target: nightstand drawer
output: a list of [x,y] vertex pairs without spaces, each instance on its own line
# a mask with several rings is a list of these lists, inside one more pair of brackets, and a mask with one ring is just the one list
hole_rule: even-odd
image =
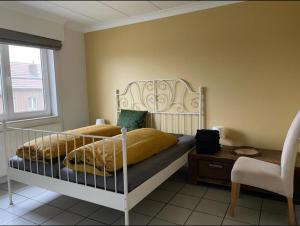
[[212,161],[198,160],[197,164],[198,166],[198,177],[214,179],[229,180],[230,180],[231,176],[231,172],[233,165],[228,163],[220,162],[216,161]]

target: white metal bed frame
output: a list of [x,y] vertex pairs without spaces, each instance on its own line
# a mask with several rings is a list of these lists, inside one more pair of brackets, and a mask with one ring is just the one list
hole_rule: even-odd
[[[116,90],[116,95],[117,119],[121,109],[148,110],[149,113],[146,122],[147,127],[157,128],[169,132],[187,134],[194,134],[196,129],[205,128],[205,90],[203,86],[197,91],[193,91],[190,85],[185,81],[181,79],[174,80],[168,79],[162,80],[146,80],[130,82],[122,93]],[[106,175],[103,176],[105,186],[104,189],[96,187],[96,178],[94,170],[94,187],[87,185],[86,174],[84,184],[79,184],[76,177],[76,182],[69,182],[69,173],[67,181],[60,179],[61,174],[59,165],[59,178],[53,177],[53,167],[52,170],[52,177],[45,176],[45,161],[43,161],[44,167],[44,175],[38,174],[38,163],[36,163],[37,172],[33,173],[31,167],[32,163],[30,159],[30,172],[26,171],[24,162],[24,170],[20,168],[18,161],[18,168],[13,168],[8,162],[7,174],[8,183],[9,201],[11,205],[13,204],[11,188],[11,180],[44,188],[58,193],[119,210],[124,212],[125,216],[125,225],[129,225],[129,210],[131,209],[179,169],[186,164],[188,157],[188,152],[130,192],[128,192],[127,161],[126,136],[126,129],[122,128],[122,133],[121,140],[122,144],[124,193],[118,193],[116,185],[116,172],[114,172],[115,184],[115,191],[107,190],[105,182]],[[60,136],[73,137],[75,146],[75,139],[79,137],[83,139],[83,145],[86,138],[92,138],[94,146],[95,139],[101,139],[105,140],[110,139],[115,143],[120,142],[120,138],[72,134],[63,132],[56,132],[40,130],[16,128],[10,127],[3,120],[4,142],[5,152],[9,163],[10,156],[15,152],[17,146],[24,144],[26,134],[29,141],[33,136],[36,143],[36,137],[43,137],[50,134],[50,144],[52,136]],[[96,149],[93,147],[94,155]]]

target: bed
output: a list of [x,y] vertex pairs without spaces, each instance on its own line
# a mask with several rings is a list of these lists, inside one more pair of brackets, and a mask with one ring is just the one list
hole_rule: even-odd
[[[110,141],[114,143],[121,142],[122,158],[122,170],[114,171],[113,175],[109,176],[97,176],[96,173],[80,173],[70,169],[67,164],[65,167],[58,167],[58,177],[48,176],[53,173],[53,168],[47,168],[47,174],[41,174],[38,169],[29,171],[23,168],[20,160],[7,154],[8,163],[8,186],[10,202],[12,204],[10,181],[13,180],[40,187],[69,196],[118,210],[123,211],[125,215],[125,224],[129,226],[129,211],[155,189],[178,170],[187,163],[188,153],[194,148],[194,141],[193,137],[197,129],[205,128],[205,88],[201,87],[195,92],[186,80],[178,79],[174,80],[170,79],[164,79],[162,80],[150,80],[134,81],[129,83],[122,92],[116,89],[116,119],[118,119],[121,109],[142,110],[148,111],[145,126],[151,128],[174,134],[183,134],[178,136],[179,143],[139,163],[128,166],[126,140],[127,136],[126,129],[122,127],[121,136],[114,137],[98,136],[89,135],[93,145],[96,140],[101,139],[105,141]],[[10,133],[22,133],[28,129],[15,128],[9,127],[3,121],[4,133],[5,137],[4,142],[6,153],[11,153],[9,142],[15,142],[12,138],[8,138]],[[65,134],[56,132],[41,131],[52,135]],[[47,167],[42,160],[41,165],[35,164],[43,169]],[[30,130],[36,135],[37,131]],[[88,135],[76,135],[82,137]],[[66,157],[68,157],[68,151],[66,151]]]

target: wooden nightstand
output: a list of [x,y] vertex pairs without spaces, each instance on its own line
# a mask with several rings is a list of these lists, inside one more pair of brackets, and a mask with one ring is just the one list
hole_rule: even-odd
[[[232,152],[235,147],[227,146],[223,146],[220,151],[213,155],[201,154],[197,154],[195,150],[191,151],[188,158],[189,168],[188,166],[189,179],[190,183],[195,184],[202,182],[221,185],[227,186],[231,186],[231,171],[235,161],[239,157]],[[257,149],[260,151],[260,155],[253,158],[269,162],[280,164],[281,155],[281,151],[261,149]],[[299,154],[296,161],[295,175],[294,182],[294,199],[296,203],[300,203],[300,159]],[[243,186],[243,189],[253,190],[263,192],[261,190],[246,186]]]

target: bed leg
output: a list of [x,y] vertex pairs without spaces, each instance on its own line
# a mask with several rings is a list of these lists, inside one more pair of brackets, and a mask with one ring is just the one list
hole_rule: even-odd
[[127,210],[125,210],[125,225],[128,226],[129,226],[129,211]]
[[13,205],[12,195],[11,186],[11,181],[9,177],[7,179],[8,187],[9,201],[9,205]]
[[129,224],[129,216],[128,199],[128,182],[127,165],[127,155],[126,138],[126,131],[127,131],[125,127],[124,126],[121,130],[122,134],[122,148],[123,166],[123,175],[124,181],[123,179],[124,187],[124,203],[125,221],[125,225],[128,226]]

